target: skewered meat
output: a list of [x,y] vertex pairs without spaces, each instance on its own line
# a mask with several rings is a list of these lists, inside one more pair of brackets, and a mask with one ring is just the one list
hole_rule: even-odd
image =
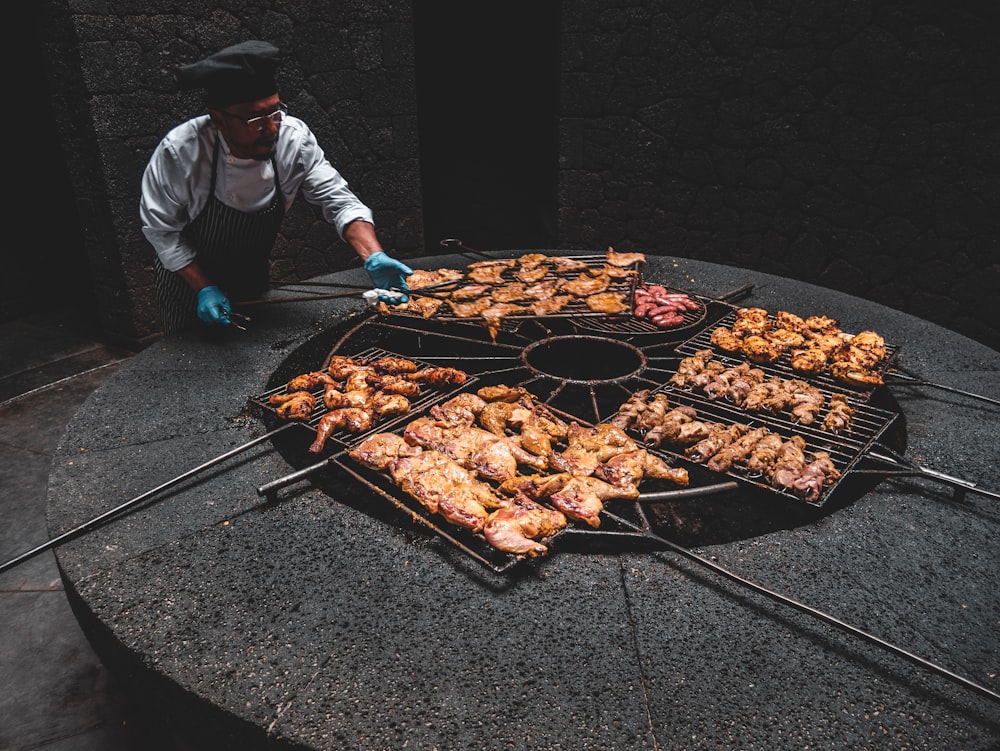
[[760,427],[751,430],[716,453],[707,460],[706,465],[711,471],[722,472],[728,471],[734,464],[742,461],[750,455],[756,445],[769,431],[765,428]]
[[820,390],[799,379],[792,379],[783,382],[783,389],[790,393],[792,397],[788,408],[795,419],[803,425],[808,425],[815,421],[825,402],[825,396]]
[[408,375],[408,378],[412,381],[425,383],[435,388],[444,388],[450,386],[456,386],[464,384],[468,377],[465,372],[451,367],[428,367],[417,371]]
[[[698,351],[693,355],[680,359],[676,373],[671,377],[669,382],[673,385],[682,388],[688,385],[691,379],[702,373],[707,362],[711,360],[714,354],[711,349],[704,349]],[[729,329],[723,329],[725,332]]]
[[368,437],[348,453],[349,457],[367,467],[374,469],[386,469],[393,460],[403,456],[412,456],[423,451],[422,447],[410,445],[399,435],[393,433],[381,432]]
[[646,403],[650,393],[650,389],[642,389],[631,394],[627,401],[622,404],[610,422],[620,429],[625,430],[637,424],[641,415],[646,411]]
[[706,436],[702,438],[685,450],[685,454],[694,461],[702,463],[742,436],[749,430],[748,426],[737,424],[726,424],[719,423],[710,425]]
[[372,412],[365,408],[353,407],[347,407],[329,411],[321,417],[317,425],[316,438],[307,450],[312,453],[317,454],[322,452],[330,436],[338,430],[346,430],[351,433],[361,433],[371,428],[374,418]]
[[420,393],[420,387],[416,377],[420,372],[404,374],[378,374],[373,371],[366,376],[365,382],[368,386],[386,393],[402,395],[408,397],[417,397]]
[[672,467],[663,459],[643,449],[619,454],[609,459],[595,470],[594,476],[616,486],[632,486],[637,488],[642,480],[646,478],[669,480],[682,487],[687,486],[689,482],[689,475],[687,469]]
[[315,398],[313,394],[307,391],[297,391],[287,394],[274,394],[269,399],[269,403],[276,406],[276,413],[280,419],[295,420],[308,420],[315,405]]
[[607,263],[613,266],[620,267],[625,267],[647,262],[645,254],[636,252],[626,252],[618,253],[610,246],[607,251],[606,258]]
[[635,426],[638,430],[648,430],[657,426],[665,420],[670,406],[669,399],[665,392],[657,392],[646,404],[645,409],[639,416]]
[[775,433],[768,433],[755,444],[745,465],[750,473],[758,475],[767,474],[776,461],[783,443],[782,435]]
[[492,512],[485,523],[483,530],[484,536],[493,547],[506,552],[533,557],[544,555],[548,552],[548,548],[538,540],[550,537],[567,526],[567,516],[556,510],[547,508],[523,495],[517,495],[509,505]]
[[813,454],[812,460],[791,483],[791,490],[799,497],[807,501],[815,501],[822,492],[824,485],[829,484],[841,476],[828,453],[820,451]]
[[607,314],[617,314],[622,313],[628,310],[628,306],[621,293],[613,292],[604,292],[596,294],[590,295],[586,298],[586,305],[591,311]]
[[291,392],[300,391],[311,391],[321,385],[328,385],[337,383],[328,372],[317,371],[294,376],[288,383],[286,387],[287,391]]
[[770,481],[778,487],[789,489],[805,468],[806,464],[804,453],[805,441],[801,436],[794,435],[782,443],[769,473]]
[[821,425],[823,429],[831,432],[838,433],[850,430],[853,415],[856,411],[851,406],[846,396],[839,393],[835,393],[831,395],[828,412]]

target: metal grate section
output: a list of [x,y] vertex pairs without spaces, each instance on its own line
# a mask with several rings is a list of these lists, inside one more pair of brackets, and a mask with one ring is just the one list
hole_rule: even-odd
[[[412,419],[413,413],[418,413],[443,399],[475,382],[475,378],[470,377],[462,386],[446,389],[434,388],[422,383],[420,396],[410,399],[410,409],[406,414],[392,416],[380,421],[375,422],[369,430],[359,433],[342,430],[334,431],[328,439],[326,453],[331,449],[340,450],[353,447],[372,435],[387,429],[401,421]],[[287,384],[282,384],[256,396],[251,397],[249,401],[253,407],[275,422],[286,422],[278,416],[276,409],[269,401],[271,396],[288,393]],[[330,411],[323,402],[324,388],[322,386],[311,391],[317,401],[308,419],[296,421],[295,423],[314,435],[321,418]],[[384,357],[400,357],[400,355],[384,349],[374,347],[349,356],[362,364],[367,364]],[[418,368],[434,367],[427,362],[407,357],[417,364]]]
[[[737,312],[733,311],[722,318],[713,325],[702,329],[692,337],[676,347],[675,351],[682,356],[689,356],[706,349],[712,350],[716,359],[735,365],[748,361],[737,353],[726,352],[711,342],[712,332],[719,327],[731,327],[736,320]],[[806,375],[792,369],[787,355],[783,355],[773,363],[760,364],[751,362],[752,365],[785,377],[802,379],[823,387],[839,392],[870,395],[871,389],[856,388],[835,379],[827,372],[816,375]],[[897,347],[886,343],[887,355],[873,372],[882,374],[886,371],[897,353]]]
[[[569,281],[586,272],[598,272],[609,266],[606,255],[583,255],[570,257],[555,256],[551,258],[562,260],[571,259],[582,264],[577,269],[559,269],[554,266],[549,266],[542,277],[530,283],[524,283],[526,287],[547,282]],[[587,306],[586,297],[575,297],[559,310],[551,313],[524,312],[504,315],[503,320],[515,320],[538,318],[593,318],[606,317],[606,313],[593,311]],[[403,306],[389,306],[385,312],[388,316],[432,320],[466,322],[482,322],[480,315],[457,316],[445,301],[431,315],[421,314],[420,309]],[[626,269],[616,269],[616,271],[628,271],[627,275],[612,278],[605,292],[616,293],[631,307],[639,277],[637,265]],[[467,286],[482,284],[468,277],[467,270],[452,283],[433,285],[435,289],[423,296],[444,300],[453,292]],[[502,272],[500,282],[494,288],[520,283],[513,274],[517,271],[516,265]],[[516,260],[499,258],[480,262],[489,263]]]
[[[807,457],[817,451],[828,452],[841,477],[825,487],[817,499],[805,502],[789,490],[772,485],[767,479],[751,472],[744,464],[736,463],[725,474],[734,479],[812,506],[821,507],[827,502],[836,488],[896,419],[896,413],[875,407],[860,398],[848,396],[848,401],[855,411],[850,430],[843,433],[835,433],[821,429],[820,425],[828,412],[829,398],[832,392],[825,392],[826,400],[814,423],[807,425],[795,422],[788,414],[753,413],[746,411],[722,399],[714,400],[694,391],[677,389],[668,384],[650,394],[665,393],[672,407],[683,406],[693,407],[697,414],[696,420],[726,424],[739,423],[752,428],[763,427],[787,440],[794,435],[802,436],[806,444],[805,451]],[[689,466],[702,466],[688,458],[682,448],[674,448],[664,444],[658,449]]]

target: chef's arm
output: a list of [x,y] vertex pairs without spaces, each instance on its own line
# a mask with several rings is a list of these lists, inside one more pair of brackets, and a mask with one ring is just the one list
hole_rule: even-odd
[[212,285],[212,283],[202,269],[197,261],[192,262],[177,271],[177,272],[192,289],[197,292],[206,287]]
[[348,243],[361,259],[365,261],[374,254],[383,251],[382,247],[378,239],[373,224],[360,219],[351,222],[344,228],[343,235],[344,240]]
[[208,323],[230,324],[231,303],[222,291],[210,281],[197,261],[193,261],[187,265],[176,271],[191,288],[198,293],[197,308],[197,314],[200,319]]

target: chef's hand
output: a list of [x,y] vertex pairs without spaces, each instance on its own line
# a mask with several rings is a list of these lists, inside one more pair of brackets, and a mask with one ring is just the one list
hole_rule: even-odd
[[203,322],[228,325],[231,323],[229,316],[231,309],[231,303],[217,286],[206,286],[199,291],[198,296],[197,315]]
[[409,289],[405,280],[406,276],[414,272],[411,268],[380,251],[368,257],[364,264],[364,268],[368,273],[376,289],[402,291],[402,295],[394,298],[381,293],[379,295],[380,299],[392,303],[403,303],[408,301],[409,297],[405,292]]

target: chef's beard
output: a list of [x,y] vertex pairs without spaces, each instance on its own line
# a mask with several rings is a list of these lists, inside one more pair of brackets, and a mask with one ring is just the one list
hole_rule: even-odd
[[257,144],[258,148],[266,149],[266,152],[262,152],[255,150],[253,158],[257,161],[269,161],[274,155],[276,151],[276,140],[271,142],[263,142]]

